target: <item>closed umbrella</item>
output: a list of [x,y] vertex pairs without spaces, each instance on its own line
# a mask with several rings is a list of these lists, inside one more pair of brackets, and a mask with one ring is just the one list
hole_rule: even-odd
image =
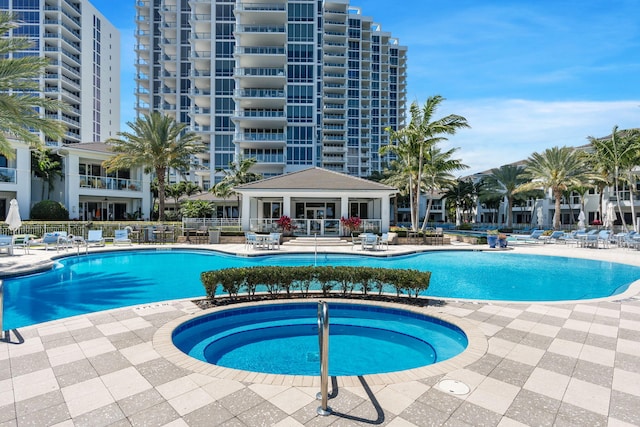
[[607,229],[613,227],[613,224],[616,219],[615,209],[613,203],[609,202],[607,206],[606,212],[604,217],[603,228]]
[[579,222],[578,223],[578,229],[582,230],[586,228],[585,220],[586,218],[584,211],[581,210],[578,217]]
[[539,206],[536,211],[536,217],[537,215],[536,221],[537,219],[537,225],[539,228],[543,228],[545,219],[544,220],[543,209],[541,206]]
[[14,233],[21,227],[22,223],[20,216],[18,207],[18,203],[16,199],[12,199],[10,202],[10,206],[8,214],[5,220],[5,222],[10,230]]

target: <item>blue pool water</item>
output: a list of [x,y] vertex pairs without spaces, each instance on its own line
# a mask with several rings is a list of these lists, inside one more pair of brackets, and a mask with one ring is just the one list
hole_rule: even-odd
[[[183,323],[173,333],[174,344],[185,353],[199,360],[230,368],[266,373],[292,375],[319,375],[319,364],[317,319],[317,303],[295,303],[291,304],[273,304],[226,310],[203,316]],[[465,334],[456,326],[435,318],[403,310],[369,305],[330,303],[329,354],[329,375],[363,375],[377,373],[392,372],[425,366],[451,358],[464,350],[468,343]]]
[[[231,267],[265,265],[314,265],[314,254],[238,257],[209,251],[175,250],[147,250],[110,252],[62,258],[55,269],[32,275],[6,279],[4,283],[5,296],[4,329],[16,328],[65,317],[108,309],[174,299],[201,297],[206,295],[199,276],[202,271]],[[331,254],[318,256],[317,265],[350,265],[427,270],[432,272],[431,284],[425,296],[493,300],[534,301],[553,301],[605,297],[622,292],[634,281],[640,279],[640,268],[616,263],[571,258],[525,255],[508,252],[476,252],[442,251],[387,258]]]

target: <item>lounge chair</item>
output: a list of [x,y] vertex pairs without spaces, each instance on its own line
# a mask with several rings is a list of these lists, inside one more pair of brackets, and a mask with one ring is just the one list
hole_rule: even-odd
[[12,256],[14,253],[13,238],[12,236],[4,235],[0,235],[0,251],[4,251],[6,250],[8,255]]
[[45,246],[45,250],[48,250],[50,246],[54,246],[58,252],[61,248],[66,249],[72,247],[72,240],[70,236],[68,236],[66,231],[58,231],[56,232],[48,232],[43,235],[42,242]]
[[132,242],[126,229],[118,229],[114,231],[114,237],[113,244],[116,245],[132,245]]
[[89,230],[88,232],[88,236],[86,240],[86,244],[89,245],[100,246],[104,246],[105,244],[105,240],[102,235],[102,230]]
[[559,239],[563,238],[565,236],[565,232],[563,231],[553,231],[550,235],[546,236],[540,236],[539,239],[543,240],[544,243],[557,243]]
[[537,229],[538,230],[534,230],[528,235],[512,235],[515,239],[517,241],[530,242],[534,243],[544,241],[539,239],[542,237],[545,230],[541,230]]
[[575,235],[578,240],[578,247],[597,247],[598,237],[599,230],[592,230],[586,233],[579,233]]

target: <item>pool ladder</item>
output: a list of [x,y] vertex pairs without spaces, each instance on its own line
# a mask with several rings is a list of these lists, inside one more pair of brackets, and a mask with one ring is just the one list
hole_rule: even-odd
[[323,301],[319,301],[317,315],[320,363],[321,391],[317,393],[316,398],[321,401],[321,405],[317,409],[317,414],[323,416],[327,416],[332,413],[332,409],[328,405],[328,356],[329,334],[329,316],[328,303]]

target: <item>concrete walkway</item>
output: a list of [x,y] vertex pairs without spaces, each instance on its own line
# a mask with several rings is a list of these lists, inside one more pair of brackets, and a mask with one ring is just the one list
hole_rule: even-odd
[[[640,297],[631,294],[607,300],[557,304],[445,302],[422,309],[427,313],[458,318],[482,334],[488,346],[473,362],[424,377],[397,376],[380,381],[373,377],[338,382],[330,403],[336,414],[326,417],[317,416],[314,384],[299,384],[284,376],[276,376],[270,381],[255,381],[257,376],[209,375],[173,363],[157,345],[159,330],[172,321],[200,310],[189,301],[172,301],[90,314],[24,328],[11,334],[10,342],[0,342],[0,426],[47,425],[72,426],[299,426],[303,425],[478,426],[557,425],[561,426],[640,425]],[[640,253],[624,249],[588,249],[541,244],[517,246],[515,252],[580,257],[640,265]],[[37,265],[44,266],[56,252],[32,248],[31,253],[0,257],[0,273],[10,273]],[[442,247],[392,247],[382,255],[429,249],[474,249],[463,245]],[[470,388],[466,394],[455,394],[439,386],[443,379],[457,380]],[[209,245],[203,247],[234,253],[247,253],[243,245]],[[285,246],[279,252],[314,251],[310,248]],[[323,251],[353,253],[349,246],[323,249]]]

